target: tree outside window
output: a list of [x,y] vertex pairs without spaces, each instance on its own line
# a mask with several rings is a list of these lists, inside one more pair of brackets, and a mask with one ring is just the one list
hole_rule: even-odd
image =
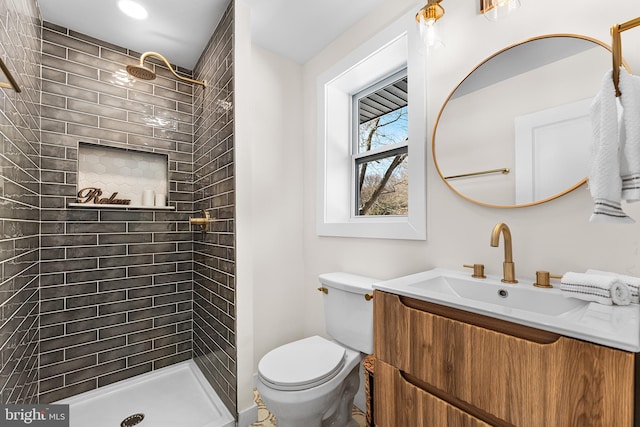
[[358,135],[354,158],[356,178],[356,215],[360,216],[401,215],[408,216],[408,109],[406,92],[407,80],[406,76],[358,98]]

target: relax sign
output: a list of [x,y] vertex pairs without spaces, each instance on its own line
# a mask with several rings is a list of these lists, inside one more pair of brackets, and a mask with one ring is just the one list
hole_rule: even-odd
[[116,197],[118,193],[116,192],[109,197],[101,198],[103,193],[101,189],[92,187],[89,187],[82,189],[78,192],[77,197],[78,203],[110,204],[129,205],[131,201],[130,199],[117,199]]

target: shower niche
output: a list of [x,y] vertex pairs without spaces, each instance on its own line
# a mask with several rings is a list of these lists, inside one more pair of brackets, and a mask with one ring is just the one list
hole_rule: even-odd
[[164,154],[91,144],[80,142],[78,149],[78,169],[76,202],[68,204],[73,207],[100,208],[98,207],[174,210],[173,206],[168,206],[168,192],[169,188],[168,177],[168,156]]

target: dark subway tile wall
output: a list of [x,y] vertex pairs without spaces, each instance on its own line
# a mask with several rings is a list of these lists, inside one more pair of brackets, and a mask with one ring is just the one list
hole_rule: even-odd
[[[193,212],[193,87],[178,81],[159,62],[150,61],[159,76],[155,81],[127,81],[124,69],[126,64],[139,62],[139,54],[48,23],[44,23],[42,50],[42,199],[40,353],[40,403],[47,403],[175,363],[192,358],[193,236],[187,219]],[[167,154],[169,162],[169,202],[176,211],[70,208],[67,204],[76,200],[78,142]]]
[[196,79],[206,79],[208,83],[206,90],[196,88],[195,101],[194,184],[194,202],[196,210],[209,209],[214,220],[209,233],[196,235],[194,246],[193,338],[195,360],[231,413],[237,413],[236,394],[236,349],[235,248],[235,208],[233,110],[233,2],[231,2],[195,69]]
[[0,89],[0,173],[2,182],[0,189],[0,268],[2,274],[0,284],[0,402],[17,404],[38,402],[38,286],[39,207],[39,185],[40,181],[39,166],[40,140],[39,116],[41,45],[40,13],[35,0],[3,0],[0,4],[0,55],[23,91],[18,93],[11,89]]
[[[124,65],[138,62],[139,54],[42,21],[36,0],[6,0],[0,3],[0,52],[22,87],[22,94],[0,88],[0,270],[0,403],[48,403],[194,357],[199,366],[231,412],[236,413],[235,266],[235,218],[233,131],[233,1],[196,67],[196,78],[208,80],[207,90],[178,82],[160,62],[151,62],[159,77],[152,82],[125,80]],[[78,142],[163,153],[169,157],[169,202],[176,211],[96,209],[69,208],[67,204],[76,200]],[[187,217],[208,208],[216,219],[208,235],[192,232]],[[178,69],[187,76],[191,71]]]

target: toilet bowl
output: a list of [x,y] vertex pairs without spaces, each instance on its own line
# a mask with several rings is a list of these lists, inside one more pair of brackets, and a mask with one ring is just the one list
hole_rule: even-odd
[[372,352],[373,340],[373,312],[371,298],[364,295],[371,294],[374,279],[343,273],[330,273],[318,277],[323,287],[327,332],[336,340],[331,340],[318,336],[309,337],[283,345],[267,353],[259,362],[257,388],[266,406],[276,417],[278,427],[358,427],[352,417],[353,401],[360,382],[360,365],[364,355]]
[[350,423],[353,400],[359,384],[359,365],[362,360],[361,352],[346,348],[333,341],[318,336],[314,336],[284,345],[267,354],[260,362],[257,388],[268,409],[277,417],[278,427],[319,427],[324,425],[357,427],[356,422]]

